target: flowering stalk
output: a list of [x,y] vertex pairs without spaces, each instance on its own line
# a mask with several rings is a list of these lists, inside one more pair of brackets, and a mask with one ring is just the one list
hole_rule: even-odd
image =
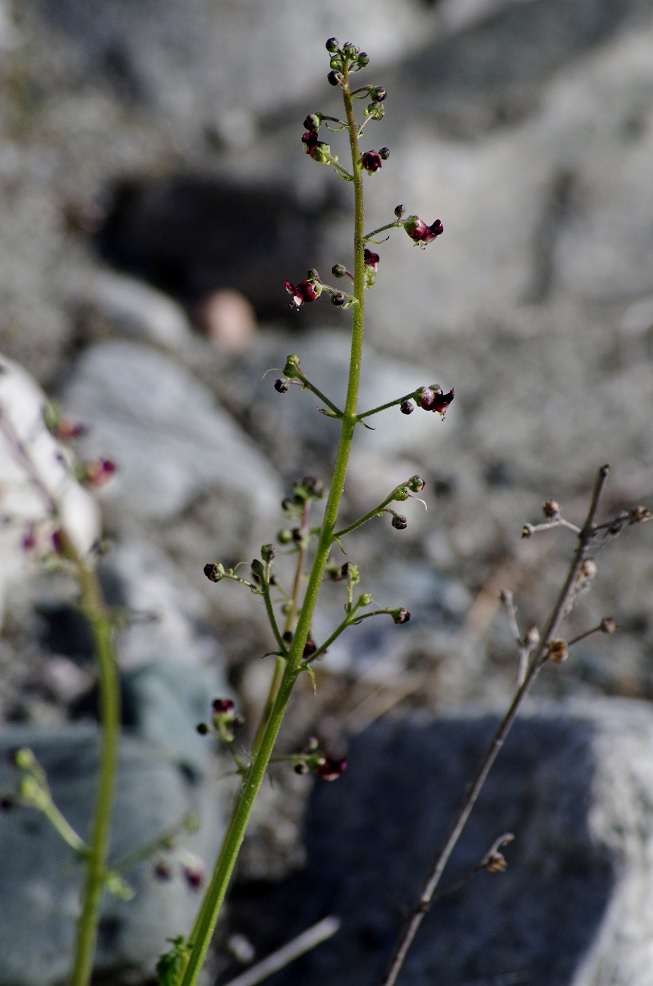
[[[354,578],[348,576],[347,618],[319,648],[310,637],[314,613],[332,549],[341,536],[355,529],[369,517],[336,532],[355,428],[376,411],[357,413],[363,348],[366,289],[373,286],[380,256],[365,246],[369,239],[364,230],[363,179],[378,172],[391,152],[386,148],[360,151],[359,140],[368,120],[382,120],[385,91],[381,86],[350,87],[350,76],[366,66],[370,58],[349,42],[341,48],[333,37],[325,45],[332,59],[328,82],[342,91],[345,120],[314,113],[306,116],[302,141],[306,154],[317,163],[333,167],[338,176],[353,185],[353,270],[338,264],[333,268],[334,277],[347,277],[352,283],[351,295],[325,284],[313,268],[300,283],[286,281],[285,286],[292,299],[290,307],[296,310],[325,296],[337,307],[352,312],[350,357],[346,398],[342,409],[332,402],[302,373],[298,355],[289,355],[281,377],[274,385],[279,394],[286,394],[291,382],[313,392],[323,402],[322,413],[339,421],[340,434],[321,526],[316,531],[309,526],[308,500],[320,494],[313,492],[314,481],[304,480],[289,503],[293,509],[302,508],[300,526],[279,536],[281,544],[295,542],[298,552],[293,590],[285,595],[286,624],[282,633],[271,612],[270,577],[271,546],[264,546],[263,559],[252,564],[257,592],[263,596],[277,646],[275,670],[261,721],[255,737],[249,763],[242,770],[242,785],[234,805],[226,834],[188,942],[176,939],[166,961],[158,969],[162,986],[195,986],[209,945],[258,792],[265,778],[288,702],[299,675],[304,671],[312,675],[311,663],[346,627],[369,616],[390,615],[396,624],[406,623],[410,615],[405,609],[381,609],[361,615],[359,609],[371,605],[372,597],[364,593],[355,603],[351,594]],[[443,412],[453,398],[453,390],[445,396],[439,387],[424,387],[398,402],[407,414],[411,398],[424,409]],[[438,219],[430,228],[415,215],[405,222],[396,209],[397,223],[422,248],[443,231]],[[348,131],[351,171],[339,164],[328,143],[318,138],[321,126],[332,132]],[[346,762],[319,755],[316,772],[326,780],[336,779],[343,772]],[[412,494],[414,477],[368,515],[378,514],[393,499],[401,500]],[[369,98],[363,125],[357,123],[354,112],[354,99]],[[316,545],[307,579],[304,574],[308,542],[316,535]],[[215,582],[226,576],[223,567],[214,565],[204,570]],[[403,529],[406,519],[393,513],[393,526]]]
[[191,950],[180,986],[193,986],[197,981],[218,917],[258,791],[264,779],[291,693],[302,668],[303,656],[328,558],[332,547],[357,418],[357,410],[363,347],[365,278],[364,265],[364,209],[362,168],[359,162],[358,134],[349,87],[349,69],[345,60],[341,85],[346,116],[352,162],[354,197],[354,273],[351,344],[349,373],[346,400],[341,420],[340,437],[333,470],[332,479],[313,561],[297,623],[275,699],[243,781],[212,876],[190,937]]
[[[102,900],[108,879],[107,863],[118,763],[118,751],[120,728],[120,700],[118,674],[113,647],[113,628],[111,615],[105,604],[95,570],[92,564],[77,548],[65,528],[58,525],[54,537],[55,549],[63,560],[68,563],[79,585],[82,612],[90,625],[98,673],[100,715],[98,780],[87,848],[83,854],[86,869],[82,897],[81,915],[78,920],[71,986],[86,986],[90,983]],[[28,450],[5,413],[0,409],[0,427],[17,460],[24,469],[34,490],[40,495],[52,522],[60,524],[59,504],[43,479]],[[115,466],[107,460],[100,460],[102,481],[115,471]],[[99,474],[96,468],[94,478]]]

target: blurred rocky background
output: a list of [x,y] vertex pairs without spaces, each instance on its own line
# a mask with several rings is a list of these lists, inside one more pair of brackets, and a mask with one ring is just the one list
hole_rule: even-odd
[[[648,0],[327,0],[311,6],[296,0],[0,0],[0,350],[4,356],[0,398],[32,430],[42,401],[32,382],[14,398],[21,367],[89,429],[80,451],[115,459],[119,473],[101,494],[102,526],[110,548],[101,568],[107,597],[131,615],[119,640],[132,759],[160,792],[163,766],[182,772],[171,785],[182,800],[189,781],[218,829],[224,810],[212,751],[194,743],[203,695],[234,694],[250,722],[267,683],[270,635],[250,593],[205,581],[206,561],[247,562],[281,525],[279,502],[294,478],[311,473],[328,480],[336,429],[298,389],[280,397],[265,372],[298,351],[306,374],[336,400],[347,364],[347,317],[322,302],[292,314],[282,282],[349,261],[349,187],[302,153],[302,121],[308,111],[338,112],[337,93],[327,85],[326,37],[353,40],[371,54],[365,80],[387,87],[386,119],[365,129],[370,148],[388,144],[392,156],[368,182],[367,228],[390,222],[395,204],[444,223],[445,234],[421,253],[400,231],[382,246],[377,286],[368,296],[368,344],[361,403],[370,407],[432,382],[457,391],[447,418],[387,411],[359,436],[344,510],[353,519],[414,472],[425,477],[427,510],[411,502],[404,533],[379,520],[357,535],[349,550],[379,605],[405,605],[413,615],[405,628],[368,621],[340,641],[319,669],[317,697],[300,687],[283,743],[292,750],[315,730],[337,751],[390,709],[408,722],[469,703],[489,714],[504,705],[516,681],[517,657],[497,594],[503,585],[514,592],[523,626],[544,621],[575,539],[563,530],[520,541],[522,523],[539,521],[542,500],[555,497],[569,521],[581,521],[598,466],[612,464],[604,516],[653,499],[653,7]],[[1,571],[0,710],[7,730],[56,731],[55,749],[74,749],[94,710],[89,639],[66,584],[40,574],[24,555],[9,452],[0,446]],[[595,587],[572,616],[571,637],[611,614],[621,632],[579,643],[564,666],[544,671],[537,694],[552,700],[634,699],[643,724],[653,692],[652,529],[642,526],[601,547]],[[284,941],[284,929],[262,917],[262,903],[288,901],[306,859],[301,835],[309,783],[280,771],[267,790],[243,860],[234,927],[267,948]],[[636,969],[580,972],[578,961],[544,967],[536,950],[483,967],[477,958],[455,966],[458,983],[531,969],[521,981],[579,983],[641,983]],[[104,969],[143,969],[157,946],[114,920],[115,952],[103,953]],[[45,957],[30,978],[0,969],[0,983],[56,982],[60,973]],[[358,745],[372,772],[387,739],[378,724]],[[361,983],[364,958],[389,932],[385,915],[351,962]],[[324,637],[343,602],[335,585],[314,631]],[[313,985],[347,981],[327,959],[306,973]],[[592,933],[613,904],[614,880],[605,878]],[[454,777],[468,769],[454,730],[450,746]],[[447,974],[427,956],[411,983]],[[193,912],[184,887],[165,913]],[[311,916],[341,899],[318,894]],[[401,748],[424,741],[407,724]],[[591,791],[593,784],[573,773],[571,790]],[[340,861],[357,872],[379,863]],[[572,724],[588,717],[565,704]],[[584,929],[569,954],[583,955]],[[540,728],[536,760],[547,752]],[[601,758],[586,756],[599,778]],[[578,794],[590,815],[592,794]],[[362,845],[370,840],[362,813]]]

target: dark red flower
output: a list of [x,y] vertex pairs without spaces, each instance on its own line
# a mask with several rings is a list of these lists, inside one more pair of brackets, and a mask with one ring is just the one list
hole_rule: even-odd
[[320,163],[328,163],[328,159],[330,154],[330,145],[323,141],[319,141],[317,131],[311,130],[303,134],[301,139],[309,156]]
[[442,223],[439,219],[434,221],[429,227],[425,221],[414,215],[408,217],[403,224],[405,230],[411,239],[422,246],[441,235],[444,231]]
[[115,463],[111,460],[100,458],[99,459],[87,462],[83,465],[83,471],[80,480],[85,486],[96,488],[103,486],[107,481],[113,477],[117,470]]
[[361,164],[364,170],[370,173],[374,173],[382,167],[382,158],[378,151],[371,150],[364,153],[361,158]]
[[439,413],[444,420],[447,407],[450,405],[454,398],[454,387],[448,393],[444,393],[440,387],[436,387],[423,388],[419,404],[422,409]]
[[345,758],[335,758],[321,757],[319,762],[315,767],[315,772],[323,779],[329,781],[333,781],[342,776],[347,766],[347,762]]
[[366,248],[364,251],[364,264],[375,272],[377,271],[380,258],[378,254]]
[[313,280],[303,280],[297,286],[288,280],[285,280],[285,286],[286,290],[292,297],[291,307],[300,308],[303,304],[315,301],[320,295],[322,290],[322,286]]

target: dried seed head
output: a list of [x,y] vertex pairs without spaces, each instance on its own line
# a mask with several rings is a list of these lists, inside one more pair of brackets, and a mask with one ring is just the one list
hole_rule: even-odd
[[637,506],[630,511],[629,522],[632,524],[649,521],[653,516],[653,515],[649,509],[643,506]]
[[560,513],[560,506],[558,502],[554,500],[548,500],[543,503],[542,508],[544,516],[550,519],[559,517]]
[[550,660],[555,663],[562,663],[568,659],[568,647],[566,641],[559,639],[554,639],[550,641],[547,652],[547,655]]
[[521,537],[523,539],[529,539],[533,537],[535,533],[535,529],[533,525],[529,524],[524,524],[522,528]]
[[524,642],[526,646],[530,647],[534,647],[539,643],[540,639],[540,633],[538,627],[533,624],[527,631],[524,638]]
[[615,632],[618,627],[616,621],[611,617],[606,617],[601,620],[599,627],[601,632],[607,634],[611,634]]
[[586,580],[590,580],[594,578],[597,572],[597,566],[594,560],[588,557],[581,565],[579,571],[579,576]]
[[500,851],[495,851],[488,854],[484,861],[484,867],[488,872],[493,873],[504,872],[507,868],[507,862],[504,855]]

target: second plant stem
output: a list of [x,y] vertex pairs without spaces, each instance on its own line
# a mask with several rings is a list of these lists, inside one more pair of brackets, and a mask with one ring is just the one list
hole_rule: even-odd
[[354,297],[349,373],[346,402],[341,421],[340,437],[321,529],[292,643],[268,718],[255,746],[253,757],[236,800],[212,876],[190,937],[191,952],[180,986],[195,986],[206,955],[259,789],[266,775],[269,763],[293,688],[300,673],[305,645],[309,635],[319,593],[329,555],[333,544],[340,503],[343,494],[353,437],[356,425],[363,343],[364,311],[364,221],[363,180],[358,143],[358,135],[346,72],[343,93],[348,126],[354,178]]

